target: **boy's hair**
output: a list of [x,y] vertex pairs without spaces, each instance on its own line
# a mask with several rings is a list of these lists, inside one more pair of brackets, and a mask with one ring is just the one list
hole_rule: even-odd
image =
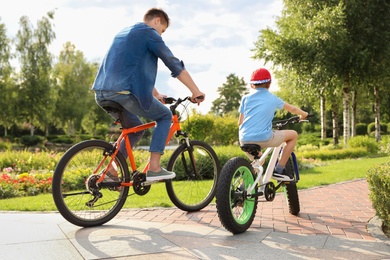
[[256,88],[269,88],[271,84],[271,82],[266,82],[268,83],[256,84],[250,84],[252,85]]
[[167,27],[169,27],[170,20],[166,12],[161,9],[156,8],[152,8],[146,12],[143,18],[144,22],[149,21],[157,17],[159,17],[162,21],[162,23],[166,23]]

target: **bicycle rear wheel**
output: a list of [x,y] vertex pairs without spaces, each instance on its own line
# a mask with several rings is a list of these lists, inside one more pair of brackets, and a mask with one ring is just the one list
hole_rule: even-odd
[[[218,182],[218,189],[216,195],[216,205],[219,218],[222,224],[226,229],[234,234],[243,233],[251,226],[255,216],[257,208],[258,197],[251,198],[247,198],[247,189],[254,183],[255,177],[251,164],[245,159],[240,157],[236,157],[229,160],[222,169]],[[257,184],[256,189],[252,190],[251,195],[255,193],[257,189]]]
[[[102,225],[112,219],[121,209],[126,200],[129,190],[129,186],[121,186],[119,191],[112,188],[102,188],[95,184],[98,177],[99,172],[106,168],[111,158],[109,154],[115,150],[112,145],[102,140],[89,140],[77,144],[70,148],[63,156],[58,163],[55,169],[52,182],[52,192],[54,201],[57,208],[62,216],[71,223],[78,226],[86,227]],[[118,177],[122,182],[124,178],[129,181],[129,173],[126,162],[123,156],[119,152],[115,158],[114,162],[118,169]],[[101,162],[102,164],[97,174],[92,174]]]
[[[299,197],[297,188],[296,181],[292,181],[283,184],[283,188],[286,198],[287,203],[289,208],[289,213],[293,215],[297,215],[300,211]],[[292,158],[290,157],[287,162],[285,168],[288,174],[295,177],[295,171],[293,163]]]
[[217,181],[220,169],[219,160],[214,150],[207,144],[201,141],[192,140],[194,141],[190,141],[190,146],[183,144],[178,147],[173,153],[167,165],[167,169],[176,173],[176,177],[174,179],[166,181],[166,186],[167,192],[172,202],[179,208],[185,211],[191,212],[200,210],[207,206],[213,199],[216,193]]

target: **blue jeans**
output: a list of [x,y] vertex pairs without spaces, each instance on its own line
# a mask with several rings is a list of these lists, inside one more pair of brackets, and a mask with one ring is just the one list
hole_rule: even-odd
[[[155,98],[154,98],[148,111],[144,110],[135,96],[131,94],[119,94],[114,92],[104,91],[96,91],[95,98],[98,105],[103,100],[111,100],[117,102],[125,108],[124,115],[124,121],[121,125],[128,127],[134,127],[142,124],[143,123],[138,116],[153,120],[157,123],[152,135],[149,151],[163,154],[164,152],[166,140],[168,135],[172,120],[172,113],[167,107]],[[131,145],[133,148],[143,135],[143,132],[134,133],[129,135]],[[123,139],[120,150],[126,159],[127,153]],[[116,119],[115,115],[111,115]]]

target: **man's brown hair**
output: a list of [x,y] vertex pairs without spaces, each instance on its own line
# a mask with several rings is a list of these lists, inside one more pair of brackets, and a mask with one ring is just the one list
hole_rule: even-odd
[[143,17],[144,22],[149,21],[157,17],[159,17],[162,21],[162,23],[166,23],[167,27],[169,27],[170,20],[166,12],[161,9],[155,8],[151,8],[153,9],[148,10],[144,16],[144,19]]

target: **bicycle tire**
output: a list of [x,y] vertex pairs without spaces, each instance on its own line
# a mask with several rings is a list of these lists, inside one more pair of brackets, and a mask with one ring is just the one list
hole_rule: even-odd
[[[176,177],[174,179],[166,181],[166,189],[169,197],[173,204],[182,210],[190,212],[198,211],[209,205],[215,196],[220,168],[219,160],[215,152],[212,147],[202,141],[192,140],[190,142],[190,147],[185,144],[180,145],[173,153],[168,162],[167,169],[176,173]],[[192,160],[190,154],[190,149],[193,149],[193,153],[195,157],[195,161]],[[197,170],[197,176],[195,170],[193,164]]]
[[[216,195],[216,206],[218,215],[221,222],[224,227],[233,234],[237,234],[245,232],[251,225],[254,219],[257,209],[258,197],[250,198],[246,198],[247,188],[255,182],[255,173],[250,163],[245,159],[240,157],[236,157],[229,160],[224,166],[221,171],[218,182],[218,187]],[[253,195],[257,189],[257,184],[256,187],[252,192]]]
[[[62,157],[55,168],[52,181],[52,193],[55,204],[59,212],[66,220],[75,225],[83,227],[99,226],[109,221],[116,216],[123,206],[126,200],[129,190],[129,186],[121,186],[120,191],[115,190],[108,188],[100,188],[99,191],[103,196],[93,203],[86,204],[95,197],[86,189],[86,183],[90,178],[98,165],[103,159],[108,152],[113,151],[113,145],[101,140],[87,140],[79,143],[70,148]],[[119,152],[115,158],[115,163],[118,168],[118,176],[120,180],[129,180],[130,176],[126,161]],[[107,156],[101,168],[103,170],[108,164],[111,157]]]
[[[300,211],[300,207],[298,191],[296,181],[290,181],[292,182],[284,183],[284,187],[283,187],[286,198],[286,201],[289,209],[289,213],[293,215],[297,215]],[[295,178],[295,171],[293,162],[291,157],[290,157],[287,162],[285,168],[287,173]]]

